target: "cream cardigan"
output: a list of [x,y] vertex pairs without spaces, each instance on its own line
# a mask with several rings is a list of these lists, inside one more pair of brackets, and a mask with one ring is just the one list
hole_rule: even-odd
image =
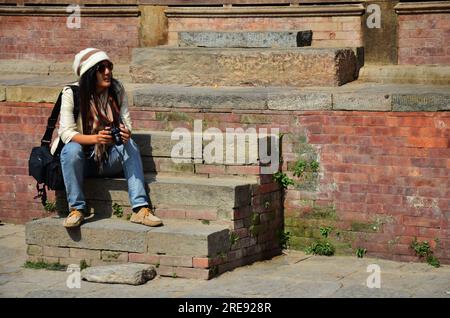
[[[74,106],[73,99],[73,93],[71,87],[65,86],[63,90],[61,105],[58,134],[63,143],[66,144],[71,141],[74,136],[83,132],[81,113],[78,116],[76,124],[73,117],[73,110]],[[120,84],[118,92],[118,97],[120,108],[120,115],[123,123],[131,132],[132,128],[131,120],[128,108],[128,99],[123,86],[119,81]],[[57,148],[59,137],[52,143],[51,152],[53,154]],[[71,84],[78,86],[78,82]]]

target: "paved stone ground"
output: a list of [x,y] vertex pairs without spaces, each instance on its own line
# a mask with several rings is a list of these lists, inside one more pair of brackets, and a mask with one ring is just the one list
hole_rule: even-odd
[[[445,265],[437,269],[423,263],[403,263],[369,258],[359,259],[355,257],[327,257],[309,256],[297,251],[287,251],[283,255],[264,262],[260,262],[234,270],[209,281],[202,281],[176,278],[158,277],[141,286],[100,284],[81,281],[81,289],[70,289],[65,285],[69,272],[26,269],[22,267],[26,259],[26,253],[24,225],[0,225],[0,297],[90,297],[162,297],[166,298],[183,297],[191,298],[222,297],[237,298],[257,297],[286,298],[309,297],[443,297],[450,298],[450,266]],[[378,264],[381,269],[381,289],[366,287],[366,281],[371,273],[366,272],[368,264]]]

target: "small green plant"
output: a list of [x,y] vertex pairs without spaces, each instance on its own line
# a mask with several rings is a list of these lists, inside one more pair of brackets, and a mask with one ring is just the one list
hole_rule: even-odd
[[210,223],[210,221],[208,220],[201,220],[201,223],[205,225],[209,225]]
[[335,247],[334,246],[328,239],[330,232],[331,234],[332,228],[330,227],[320,227],[319,229],[320,233],[323,238],[314,242],[308,247],[305,249],[305,253],[308,254],[321,255],[330,256],[334,255],[335,251]]
[[425,258],[428,264],[432,266],[437,268],[440,267],[440,262],[433,254],[433,250],[432,252],[431,247],[428,241],[418,242],[416,237],[415,237],[411,244],[411,247],[420,258]]
[[46,201],[46,203],[44,207],[45,211],[49,212],[50,213],[55,212],[56,210],[56,202]]
[[238,241],[239,240],[239,236],[234,232],[230,232],[230,233],[229,237],[231,246],[235,245]]
[[301,177],[302,176],[304,172],[309,171],[314,173],[318,171],[319,167],[319,163],[317,161],[313,160],[309,161],[309,162],[305,160],[298,160],[295,165],[294,167],[294,171],[293,175],[297,177]]
[[298,160],[295,165],[294,170],[293,176],[300,177],[305,171],[308,165],[306,161],[304,160]]
[[310,167],[312,172],[318,172],[319,167],[319,163],[316,161],[314,160],[310,162]]
[[320,227],[319,229],[320,233],[325,239],[328,238],[329,234],[331,233],[332,229],[331,227]]
[[87,260],[83,259],[80,261],[80,270],[83,270],[89,267],[89,266],[86,261]]
[[308,254],[322,255],[326,256],[330,256],[334,255],[335,251],[335,247],[329,242],[326,240],[318,240],[320,241],[313,242],[310,246],[305,249],[305,253]]
[[359,258],[363,258],[367,252],[367,249],[359,247],[356,250],[356,256]]
[[115,202],[112,206],[113,211],[113,215],[118,216],[116,217],[121,218],[123,216],[123,212],[124,212],[122,207],[117,203]]
[[219,267],[217,265],[213,265],[211,268],[211,275],[213,276],[217,276],[219,272]]
[[280,184],[281,187],[285,189],[290,185],[294,185],[294,181],[285,174],[286,173],[280,172],[278,172],[273,175],[273,179]]
[[278,235],[278,237],[279,243],[282,249],[288,249],[290,245],[291,234],[290,232],[286,232],[282,230],[279,230]]
[[128,222],[131,218],[132,214],[130,213],[126,215],[126,219]]
[[175,272],[172,274],[172,278],[177,278],[177,274]]
[[67,267],[68,266],[63,265],[58,262],[54,263],[49,263],[42,261],[34,262],[30,261],[26,261],[24,265],[23,266],[24,268],[35,269],[42,269],[58,271],[65,271]]

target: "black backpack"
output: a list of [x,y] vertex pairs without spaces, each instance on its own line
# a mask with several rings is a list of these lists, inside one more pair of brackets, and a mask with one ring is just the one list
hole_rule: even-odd
[[[52,156],[50,149],[52,135],[59,116],[61,107],[62,91],[61,91],[50,115],[47,121],[47,125],[45,133],[41,140],[41,145],[32,149],[29,160],[29,175],[34,177],[37,182],[36,186],[38,194],[35,198],[41,198],[42,205],[45,206],[47,202],[47,198],[46,187],[51,190],[65,190],[65,189],[60,160],[60,154],[64,144],[60,138],[55,152]],[[75,85],[68,85],[72,90],[74,98],[74,109],[73,114],[76,123],[79,112],[79,87]]]

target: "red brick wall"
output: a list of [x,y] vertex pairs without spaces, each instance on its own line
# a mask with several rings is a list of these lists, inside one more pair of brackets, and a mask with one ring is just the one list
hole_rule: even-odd
[[[52,104],[22,103],[17,102],[11,103],[1,101],[0,106],[0,216],[0,220],[16,223],[23,223],[34,218],[44,216],[44,210],[39,200],[32,198],[37,194],[36,187],[36,183],[32,177],[28,176],[28,159],[32,147],[39,145],[41,137],[45,131],[46,120],[51,111]],[[53,201],[54,194],[49,192],[49,200]]]
[[92,47],[99,48],[107,51],[113,59],[119,63],[128,63],[131,58],[131,50],[139,45],[138,37],[139,17],[105,18],[101,17],[81,17],[81,29],[68,29],[66,25],[66,17],[20,16],[0,16],[0,59],[28,59],[61,61],[65,62],[73,60],[73,56],[83,48]]
[[[367,248],[369,255],[405,260],[416,260],[409,245],[414,238],[431,241],[436,248],[436,256],[443,262],[450,263],[450,144],[450,112],[416,113],[323,111],[307,112],[256,112],[246,111],[202,113],[195,109],[178,109],[182,116],[174,116],[173,122],[167,115],[168,109],[147,109],[133,108],[132,115],[135,129],[168,130],[182,126],[192,128],[193,119],[202,119],[208,121],[208,127],[216,127],[224,131],[228,127],[279,127],[288,139],[283,142],[283,170],[294,179],[292,172],[285,169],[299,159],[296,143],[303,139],[303,148],[310,147],[317,155],[319,166],[318,185],[313,189],[297,189],[292,187],[286,192],[285,219],[291,231],[298,230],[294,221],[301,222],[320,207],[331,207],[335,214],[334,220],[313,220],[319,224],[330,224],[342,234],[342,243],[349,244],[353,249],[359,247]],[[0,106],[0,220],[21,223],[42,215],[42,206],[32,197],[36,194],[34,180],[28,176],[27,161],[31,147],[37,145],[44,128],[44,123],[50,109],[48,104],[2,102]],[[300,234],[296,234],[296,239],[304,239]],[[439,244],[434,243],[434,238],[439,238]]]
[[398,47],[398,64],[435,64],[450,65],[450,14],[444,14],[400,15],[398,18],[398,34],[399,38]]
[[173,45],[177,43],[177,32],[182,31],[252,31],[281,31],[304,30],[313,30],[313,39],[312,46],[317,47],[337,47],[348,46],[353,47],[362,46],[361,19],[358,15],[358,17],[299,17],[265,18],[260,17],[250,18],[169,18],[169,45]]

